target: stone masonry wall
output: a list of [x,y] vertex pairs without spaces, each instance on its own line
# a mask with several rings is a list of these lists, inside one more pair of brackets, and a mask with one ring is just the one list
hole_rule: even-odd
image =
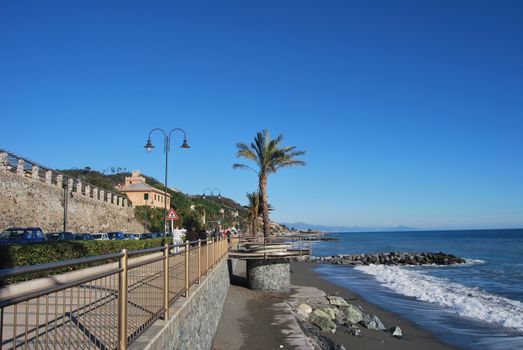
[[[61,231],[63,227],[63,189],[36,180],[5,171],[0,171],[0,231],[12,226],[37,226],[42,228],[44,232]],[[117,206],[107,202],[93,199],[79,193],[73,192],[68,202],[68,230],[74,232],[105,232],[112,231],[143,232],[144,228],[134,217],[134,208]]]
[[166,349],[181,350],[207,350],[211,349],[212,342],[219,323],[229,286],[229,277],[227,259],[223,259],[200,284],[192,287],[188,298],[180,298],[170,309],[170,321],[158,321],[146,332],[142,335],[130,346],[129,350],[162,350]]
[[252,290],[261,291],[282,292],[286,293],[290,291],[290,261],[283,259],[261,259],[259,260],[247,260],[247,278],[249,286]]

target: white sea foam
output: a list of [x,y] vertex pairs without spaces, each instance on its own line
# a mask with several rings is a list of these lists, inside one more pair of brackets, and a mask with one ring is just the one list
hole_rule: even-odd
[[375,277],[377,281],[397,293],[416,298],[422,301],[436,303],[461,316],[477,319],[523,332],[523,303],[496,295],[474,288],[469,287],[441,278],[431,276],[419,271],[398,266],[374,265],[354,267],[358,270]]
[[483,260],[479,259],[475,259],[465,258],[465,265],[474,265],[483,264],[486,262]]

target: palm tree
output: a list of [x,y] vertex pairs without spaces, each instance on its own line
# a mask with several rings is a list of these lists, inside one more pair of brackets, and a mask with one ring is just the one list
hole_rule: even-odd
[[256,227],[257,221],[259,214],[259,200],[260,196],[258,191],[256,192],[247,193],[246,196],[248,200],[248,205],[246,206],[247,212],[247,218],[250,225],[251,234],[254,238],[256,235]]
[[249,145],[242,143],[236,144],[238,158],[245,158],[252,161],[256,164],[257,170],[245,164],[234,164],[232,168],[239,169],[249,169],[257,173],[258,177],[258,185],[262,200],[263,226],[264,237],[270,237],[269,209],[267,199],[267,179],[269,175],[274,173],[281,168],[300,165],[305,165],[305,162],[296,158],[306,153],[305,151],[296,150],[296,146],[280,146],[284,135],[280,135],[274,139],[270,139],[269,131],[265,129],[257,134],[253,142]]

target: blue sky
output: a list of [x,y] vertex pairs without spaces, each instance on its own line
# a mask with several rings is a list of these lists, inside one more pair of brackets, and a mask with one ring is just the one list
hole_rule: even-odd
[[[244,203],[244,194],[257,188],[254,173],[233,170],[236,142],[248,142],[262,128],[285,135],[285,143],[307,151],[305,168],[286,169],[269,179],[269,202],[276,208],[272,217],[279,221],[337,225],[366,226],[406,225],[421,228],[446,228],[523,227],[523,2],[519,1],[410,1],[165,1],[62,1],[1,1],[0,6],[0,146],[55,168],[90,166],[99,170],[118,165],[163,178],[163,157],[159,135],[152,138],[157,148],[151,155],[142,150],[150,128],[185,128],[192,146],[191,150],[172,149],[169,183],[189,193],[201,193],[205,187],[219,187],[223,194]],[[178,135],[172,143],[182,143]]]

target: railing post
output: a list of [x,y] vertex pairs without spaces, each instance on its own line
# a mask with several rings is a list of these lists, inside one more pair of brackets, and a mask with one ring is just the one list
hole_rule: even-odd
[[126,249],[122,249],[122,256],[120,259],[119,266],[121,270],[119,274],[119,280],[118,297],[119,301],[118,308],[118,316],[119,320],[118,325],[119,350],[125,350],[127,347],[127,304],[128,282],[127,277],[128,269],[128,254]]
[[211,258],[209,271],[214,265],[215,249],[215,240],[214,236],[211,240],[212,245],[211,248]]
[[201,274],[201,239],[198,239],[198,284],[200,284]]
[[214,268],[216,261],[216,246],[218,242],[219,238],[218,237],[215,241],[213,238],[213,254],[212,267]]
[[205,271],[206,275],[208,274],[209,266],[209,240],[207,237],[206,242],[206,266]]
[[185,288],[186,290],[185,297],[188,297],[189,295],[189,242],[186,242],[185,247]]
[[169,316],[169,254],[170,250],[169,248],[169,244],[165,244],[164,249],[164,255],[163,268],[164,272],[163,285],[163,290],[164,294],[163,297],[164,313],[163,318],[164,320],[168,320]]

